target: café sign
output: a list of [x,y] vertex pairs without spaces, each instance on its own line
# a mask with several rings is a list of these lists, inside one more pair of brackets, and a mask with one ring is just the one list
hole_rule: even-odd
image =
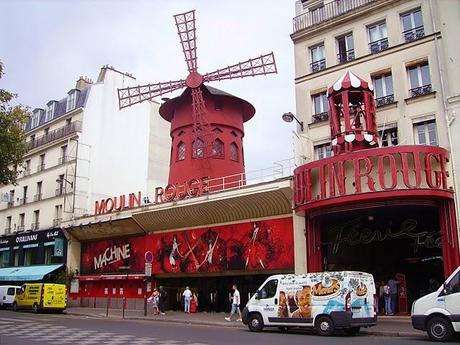
[[364,193],[374,193],[400,191],[422,190],[451,192],[452,190],[448,185],[449,173],[448,169],[449,155],[448,151],[442,148],[429,146],[398,146],[375,149],[363,150],[315,161],[301,166],[294,171],[294,199],[295,207],[308,208],[316,203],[342,197],[362,195]]

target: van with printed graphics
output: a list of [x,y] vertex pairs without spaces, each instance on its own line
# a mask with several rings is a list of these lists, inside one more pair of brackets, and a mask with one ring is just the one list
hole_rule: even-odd
[[273,275],[266,280],[248,302],[242,313],[243,323],[247,325],[251,331],[260,331],[265,327],[277,327],[284,331],[294,327],[304,327],[316,330],[319,335],[332,335],[335,330],[343,330],[349,335],[357,334],[361,327],[368,327],[376,325],[377,318],[375,300],[376,291],[373,276],[365,272],[344,271],[340,272],[330,272],[310,273],[298,275]]
[[30,309],[35,312],[38,312],[42,310],[50,310],[61,311],[66,308],[66,286],[63,284],[39,283],[27,283],[22,286],[20,292],[17,294],[13,303],[13,309],[16,311],[20,309]]
[[12,306],[15,299],[16,294],[21,290],[21,286],[5,285],[4,286],[0,286],[0,308],[4,308]]
[[456,334],[460,334],[460,265],[436,291],[422,297],[413,302],[411,316],[412,324],[415,329],[426,331],[431,340],[443,342],[451,339]]

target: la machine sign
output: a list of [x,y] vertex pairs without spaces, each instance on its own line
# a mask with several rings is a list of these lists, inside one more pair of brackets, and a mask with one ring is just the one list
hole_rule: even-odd
[[294,171],[294,199],[295,207],[301,209],[307,209],[343,201],[361,200],[365,196],[369,199],[391,195],[396,197],[396,193],[408,196],[423,193],[431,195],[448,196],[452,197],[452,188],[448,186],[449,172],[448,166],[449,160],[449,152],[441,147],[423,146],[416,146],[400,146],[363,150],[315,161],[301,166]]
[[[165,187],[159,187],[155,188],[155,198],[154,203],[157,204],[199,196],[209,192],[208,177],[198,179],[194,178],[180,184],[169,184]],[[125,195],[116,196],[100,200],[95,202],[95,215],[105,214],[140,207],[142,203],[142,197],[141,192],[127,194]]]

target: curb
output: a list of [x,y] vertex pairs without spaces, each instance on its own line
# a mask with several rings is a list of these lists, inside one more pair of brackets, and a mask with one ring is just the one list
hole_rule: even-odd
[[[162,322],[166,322],[178,324],[182,324],[202,326],[208,326],[232,328],[246,328],[246,326],[241,323],[233,322],[214,322],[210,321],[190,320],[191,321],[184,320],[161,318],[138,317],[136,316],[127,316],[124,320],[142,321]],[[403,331],[376,331],[364,329],[360,333],[363,335],[384,336],[387,337],[419,337],[424,335],[424,333],[411,332]],[[75,312],[67,312],[66,315],[95,318],[102,319],[110,319],[123,320],[121,316],[111,316],[107,317],[101,314],[87,314]]]

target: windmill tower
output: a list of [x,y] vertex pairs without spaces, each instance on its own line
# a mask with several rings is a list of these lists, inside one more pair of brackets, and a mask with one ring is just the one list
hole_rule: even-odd
[[186,88],[180,96],[166,101],[160,108],[160,115],[171,124],[170,134],[172,139],[169,179],[169,183],[182,183],[189,179],[206,177],[211,178],[240,174],[244,174],[244,161],[242,140],[244,136],[243,123],[251,118],[255,113],[255,109],[251,104],[244,100],[212,87],[203,84],[207,82],[277,73],[273,52],[202,75],[198,73],[195,19],[195,10],[174,16],[188,71],[186,79],[118,89],[119,105],[120,109],[139,103],[182,88]]

